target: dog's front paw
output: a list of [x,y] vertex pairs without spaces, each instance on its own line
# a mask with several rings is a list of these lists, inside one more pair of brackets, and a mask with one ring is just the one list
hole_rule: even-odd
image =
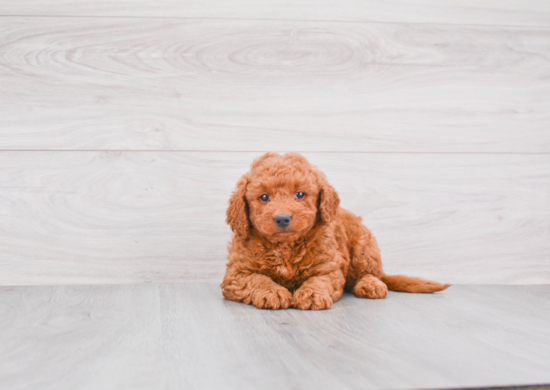
[[279,286],[272,288],[267,290],[256,292],[252,300],[252,304],[257,307],[261,309],[286,309],[290,307],[292,299],[292,295],[286,288]]
[[292,306],[297,309],[304,310],[319,310],[328,309],[333,305],[333,300],[328,293],[316,291],[310,288],[306,287],[302,287],[294,292],[292,299]]

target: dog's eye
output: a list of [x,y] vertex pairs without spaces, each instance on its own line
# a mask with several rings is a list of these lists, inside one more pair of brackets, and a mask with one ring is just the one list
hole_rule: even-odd
[[305,197],[306,195],[305,193],[301,192],[297,192],[295,195],[296,199],[301,199]]
[[263,202],[268,202],[270,199],[268,195],[266,194],[262,194],[264,195],[261,195],[259,199]]

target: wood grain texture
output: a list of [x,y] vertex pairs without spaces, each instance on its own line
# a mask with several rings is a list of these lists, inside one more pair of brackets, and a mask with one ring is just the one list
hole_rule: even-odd
[[[225,270],[226,246],[231,233],[224,221],[227,202],[237,180],[248,168],[256,153],[122,152],[1,152],[0,158],[0,285],[171,282],[220,282]],[[362,216],[379,241],[387,272],[422,276],[449,283],[550,283],[550,155],[408,154],[366,154],[310,153],[305,156],[324,171],[339,193],[344,207]]]
[[431,295],[390,293],[385,300],[360,299],[347,294],[328,311],[316,312],[259,310],[250,306],[224,300],[217,285],[182,284],[178,285],[10,287],[0,287],[0,387],[12,389],[190,389],[265,389],[298,388],[398,389],[502,386],[550,383],[550,335],[547,324],[550,319],[550,286],[455,286],[444,292]]
[[13,288],[0,287],[0,387],[7,389],[119,389],[123,388],[162,389],[165,375],[162,358],[162,337],[159,308],[158,286],[98,286],[65,287]]
[[119,16],[204,18],[273,19],[331,20],[422,23],[512,25],[541,25],[548,26],[550,22],[550,4],[544,0],[503,1],[495,0],[447,0],[443,2],[434,0],[341,0],[336,3],[330,0],[318,0],[313,3],[309,0],[295,0],[291,2],[282,2],[274,0],[255,1],[251,0],[207,0],[203,1],[183,0],[160,0],[153,2],[149,0],[96,0],[92,2],[84,0],[56,1],[24,0],[3,0],[0,15],[30,15],[101,16],[106,17]]
[[[0,30],[0,150],[222,150],[243,151],[280,150],[319,151],[550,153],[550,28],[523,27],[485,27],[444,25],[225,20],[12,17],[1,19]],[[103,3],[92,2],[99,9]]]

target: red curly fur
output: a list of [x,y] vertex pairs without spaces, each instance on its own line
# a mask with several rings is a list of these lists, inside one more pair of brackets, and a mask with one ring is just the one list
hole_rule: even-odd
[[[398,275],[390,276],[383,273],[380,251],[375,238],[361,222],[361,218],[339,207],[340,200],[335,190],[327,181],[324,174],[311,165],[304,157],[296,153],[279,154],[267,153],[253,162],[250,171],[240,179],[231,197],[227,215],[227,221],[234,233],[229,249],[227,271],[221,286],[224,296],[228,299],[251,304],[259,308],[276,309],[296,308],[306,310],[327,309],[340,298],[345,290],[353,292],[356,296],[377,299],[384,298],[389,290],[406,292],[429,293],[443,290],[450,286],[417,278]],[[283,230],[274,223],[274,217],[282,213],[290,215],[292,219],[289,226]],[[298,192],[306,193],[300,200],[294,195]],[[259,200],[264,193],[269,197],[269,201]]]

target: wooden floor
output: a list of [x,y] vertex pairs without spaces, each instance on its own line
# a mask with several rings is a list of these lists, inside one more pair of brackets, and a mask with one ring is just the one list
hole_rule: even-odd
[[203,284],[88,286],[0,287],[0,387],[4,389],[252,389],[380,389],[447,388],[550,383],[550,286],[455,286],[444,292],[432,295],[392,293],[384,300],[364,300],[347,294],[328,311],[308,312],[294,310],[268,311],[224,300],[217,285]]

